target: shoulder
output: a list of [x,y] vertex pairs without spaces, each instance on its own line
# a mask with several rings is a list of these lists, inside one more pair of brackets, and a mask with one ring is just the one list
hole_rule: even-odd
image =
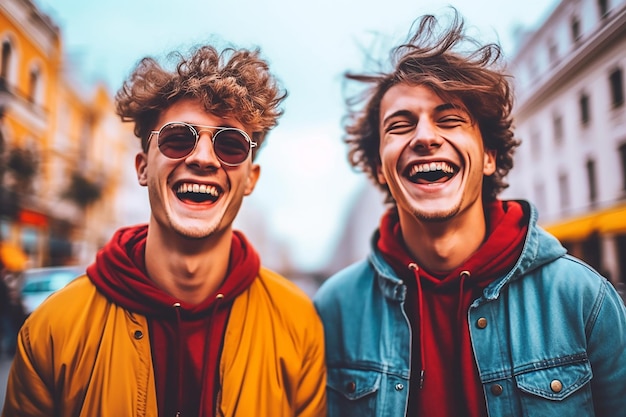
[[96,312],[104,312],[110,303],[102,294],[98,292],[95,286],[86,275],[82,275],[48,297],[27,319],[23,327],[24,332],[33,337],[45,333],[55,337],[63,337],[64,334],[69,333],[76,329],[86,330],[97,326],[95,322],[103,315]]
[[106,312],[111,304],[104,296],[99,293],[88,277],[84,275],[76,279],[47,298],[25,321],[20,331],[20,350],[18,354],[29,358],[42,375],[51,375],[54,369],[62,364],[72,363],[73,359],[76,355],[85,355],[88,351],[91,355],[94,351],[90,349],[84,350],[86,346],[93,346],[100,343],[100,337],[106,322]]
[[271,334],[290,334],[292,339],[300,340],[320,337],[322,333],[321,321],[314,307],[311,299],[297,285],[275,272],[262,268],[258,276],[246,291],[237,297],[231,310],[229,321],[229,328],[236,329],[254,328],[256,332]]
[[104,298],[97,290],[95,286],[85,274],[75,279],[59,290],[52,294],[40,304],[30,316],[34,320],[40,320],[46,317],[55,322],[63,317],[71,316],[73,312],[84,310],[87,304],[96,299]]
[[600,312],[608,308],[619,312],[622,308],[619,295],[611,283],[594,269],[583,261],[571,255],[566,255],[533,270],[528,273],[520,279],[511,283],[512,296],[525,300],[526,305],[534,300],[538,307],[549,304],[554,308],[559,308],[572,314],[578,314],[586,320],[595,320]]
[[267,268],[261,268],[258,279],[254,281],[253,285],[259,285],[265,289],[269,293],[279,295],[286,295],[297,300],[304,302],[309,299],[305,292],[293,282],[289,280],[285,277]]
[[545,286],[557,288],[562,291],[574,293],[580,295],[581,292],[588,292],[595,293],[608,283],[607,279],[602,276],[594,269],[583,261],[573,256],[567,254],[558,258],[551,262],[545,264],[530,274],[539,277]]
[[[307,318],[317,318],[316,313],[311,299],[306,293],[293,282],[271,270],[262,267],[258,276],[250,286],[248,290],[238,297],[239,303],[247,305],[249,308],[262,309],[279,316],[292,317],[292,319],[299,320]],[[297,310],[300,314],[292,314]]]
[[356,296],[364,292],[368,292],[372,290],[375,272],[371,264],[368,260],[362,260],[346,267],[328,278],[320,287],[315,295],[314,300],[316,306],[333,303],[337,300],[345,299],[344,294],[352,294]]

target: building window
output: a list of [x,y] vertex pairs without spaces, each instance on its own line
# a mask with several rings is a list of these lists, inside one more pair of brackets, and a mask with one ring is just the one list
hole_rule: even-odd
[[608,0],[598,0],[598,5],[600,17],[603,18],[607,17],[609,13],[608,2]]
[[582,93],[579,99],[580,116],[581,124],[585,127],[590,121],[590,102],[589,104],[590,98],[586,93]]
[[539,158],[541,155],[541,136],[539,131],[533,128],[530,132],[529,139],[529,144],[531,148],[530,150],[531,152],[531,156],[534,158]]
[[568,179],[567,174],[561,173],[558,178],[559,193],[560,201],[562,209],[567,209],[570,205],[570,196],[568,184]]
[[551,39],[548,44],[548,51],[549,59],[550,63],[555,64],[558,60],[558,49],[557,45],[553,39]]
[[596,168],[594,159],[589,159],[586,164],[586,168],[588,184],[589,194],[589,202],[593,205],[597,200],[597,191],[596,172]]
[[622,190],[626,192],[626,142],[622,144],[621,144],[618,150],[620,156],[622,172]]
[[538,68],[537,63],[534,58],[530,58],[528,64],[528,72],[529,78],[531,81],[536,79],[540,74]]
[[0,66],[0,78],[6,81],[8,79],[9,73],[10,63],[12,55],[12,49],[11,45],[9,41],[4,41],[2,44],[2,55],[1,59],[2,59]]
[[543,180],[541,182],[535,183],[534,188],[534,193],[535,203],[540,213],[547,211],[546,197],[545,188]]
[[28,94],[28,98],[31,102],[36,103],[40,86],[40,70],[36,67],[32,67],[29,74]]
[[577,16],[573,16],[571,20],[571,33],[573,42],[575,43],[579,41],[581,37],[581,33],[580,22],[579,18]]
[[563,132],[563,120],[561,115],[560,114],[556,114],[554,115],[553,116],[553,126],[554,142],[557,146],[558,145],[562,144],[563,140],[564,133]]
[[624,104],[624,97],[623,74],[621,68],[616,68],[609,76],[609,80],[610,84],[612,105],[614,109],[620,107]]

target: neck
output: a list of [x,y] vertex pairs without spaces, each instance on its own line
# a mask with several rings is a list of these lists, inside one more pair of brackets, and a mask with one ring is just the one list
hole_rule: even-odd
[[155,284],[174,297],[192,305],[199,304],[219,288],[226,276],[229,261],[232,238],[232,230],[204,239],[188,239],[170,230],[165,231],[157,225],[155,221],[151,220],[147,236],[145,261],[148,274]]
[[486,236],[486,223],[482,205],[477,205],[473,212],[466,212],[458,215],[451,219],[444,222],[427,222],[416,219],[413,215],[400,212],[399,219],[404,241],[409,252],[421,266],[432,272],[449,272],[462,265],[482,244]]

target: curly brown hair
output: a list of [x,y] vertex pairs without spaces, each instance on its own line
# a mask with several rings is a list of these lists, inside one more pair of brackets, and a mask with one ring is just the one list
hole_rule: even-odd
[[[388,72],[381,71],[373,74],[359,74],[347,72],[345,76],[347,81],[356,81],[370,86],[363,93],[345,99],[349,110],[344,125],[346,133],[344,140],[349,147],[348,160],[353,167],[362,171],[387,194],[387,202],[393,203],[393,199],[387,186],[379,183],[376,176],[377,168],[380,162],[379,153],[380,136],[379,125],[380,102],[390,88],[398,84],[425,85],[443,98],[450,99],[455,98],[460,99],[480,128],[485,148],[496,151],[496,173],[483,179],[483,198],[487,201],[495,199],[500,192],[509,185],[503,180],[513,166],[514,149],[521,143],[513,136],[511,111],[513,103],[513,94],[506,74],[498,65],[502,55],[500,46],[493,43],[482,45],[466,34],[464,21],[453,7],[453,15],[448,28],[439,33],[440,26],[436,16],[426,15],[417,19],[414,25],[417,29],[407,42],[392,49],[390,56],[393,69]],[[461,46],[474,45],[474,51],[457,52]]]
[[141,139],[142,149],[146,152],[148,138],[162,112],[175,102],[183,98],[195,98],[202,102],[206,111],[219,116],[232,116],[252,130],[252,138],[258,144],[253,153],[253,159],[269,131],[276,126],[283,111],[279,106],[288,93],[279,86],[277,79],[270,73],[268,63],[260,57],[260,49],[237,49],[228,47],[219,52],[215,47],[207,45],[193,48],[187,57],[178,52],[168,53],[168,59],[177,60],[175,70],[169,71],[159,64],[156,59],[149,57],[142,58],[116,95],[116,111],[123,121],[135,123],[134,134]]

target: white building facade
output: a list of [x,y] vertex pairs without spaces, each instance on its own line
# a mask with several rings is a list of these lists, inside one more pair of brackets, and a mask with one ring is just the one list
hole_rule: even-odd
[[560,239],[571,253],[583,259],[609,278],[614,284],[626,282],[626,89],[626,0],[563,0],[536,31],[526,36],[508,65],[514,77],[515,92],[514,121],[516,136],[523,141],[516,154],[515,165],[508,177],[510,187],[503,193],[502,198],[523,198],[532,201],[539,209],[541,225]]

